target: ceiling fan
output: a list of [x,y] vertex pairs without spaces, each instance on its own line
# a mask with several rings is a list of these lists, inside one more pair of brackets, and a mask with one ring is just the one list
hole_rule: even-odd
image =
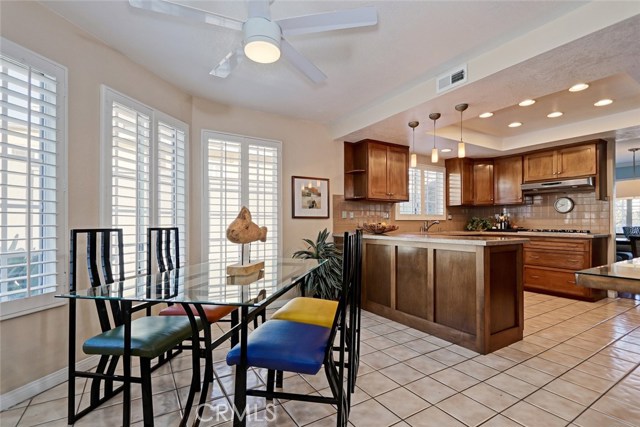
[[130,5],[137,8],[184,18],[199,22],[244,32],[243,46],[233,49],[213,68],[210,74],[225,79],[245,56],[258,63],[271,63],[277,61],[281,55],[315,84],[325,81],[327,76],[308,59],[299,52],[286,40],[284,36],[313,33],[368,26],[377,25],[377,11],[373,6],[329,12],[271,21],[270,4],[273,0],[247,0],[248,8],[248,19],[243,21],[165,0],[129,0]]

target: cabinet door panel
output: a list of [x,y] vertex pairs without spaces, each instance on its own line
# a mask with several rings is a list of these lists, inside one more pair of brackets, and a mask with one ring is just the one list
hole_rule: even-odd
[[595,144],[590,144],[585,146],[571,147],[558,150],[558,176],[564,178],[596,175],[596,148]]
[[494,197],[493,192],[494,188],[493,177],[493,161],[480,161],[475,163],[473,167],[474,187],[474,205],[492,205]]
[[369,144],[368,163],[368,197],[376,199],[388,199],[387,182],[387,147],[383,145]]
[[557,167],[557,159],[556,150],[524,155],[524,182],[544,180],[556,178]]
[[397,149],[389,146],[387,153],[387,188],[389,195],[389,199],[397,201],[409,201],[408,188],[408,153],[406,149]]
[[405,313],[410,314],[428,320],[434,320],[428,318],[429,308],[433,303],[431,297],[428,293],[428,278],[429,274],[428,265],[428,249],[419,248],[404,246],[397,246],[396,275],[396,309]]
[[[459,252],[443,250],[436,250],[434,256],[434,267],[435,271],[434,282],[434,322],[475,335],[477,321],[476,316],[476,282],[475,253],[469,252]],[[462,266],[466,267],[452,269],[451,266]]]
[[494,204],[515,204],[523,202],[523,197],[521,187],[523,176],[523,166],[522,157],[512,157],[498,158],[494,159]]
[[392,252],[394,246],[368,244],[366,247],[364,265],[371,266],[375,266],[375,268],[366,268],[364,272],[364,277],[366,292],[366,299],[373,302],[387,307],[391,307],[391,274]]

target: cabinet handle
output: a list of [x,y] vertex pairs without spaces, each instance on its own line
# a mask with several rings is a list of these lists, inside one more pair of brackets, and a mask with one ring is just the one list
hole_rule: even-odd
[[536,256],[530,255],[530,258],[535,259],[539,259],[539,256]]
[[532,275],[531,277],[535,279],[537,279],[541,276],[536,275]]
[[567,281],[567,283],[574,285],[576,285],[576,282],[574,281]]

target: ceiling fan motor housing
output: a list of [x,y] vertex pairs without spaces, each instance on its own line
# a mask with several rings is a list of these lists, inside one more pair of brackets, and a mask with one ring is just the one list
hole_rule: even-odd
[[259,63],[272,63],[277,61],[280,57],[280,51],[281,29],[278,24],[262,17],[254,17],[249,19],[243,24],[244,40],[244,52],[247,57],[252,60]]

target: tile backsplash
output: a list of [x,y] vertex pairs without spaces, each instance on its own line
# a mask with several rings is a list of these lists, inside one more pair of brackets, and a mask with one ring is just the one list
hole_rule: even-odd
[[[446,231],[463,230],[470,218],[474,216],[486,218],[492,218],[505,207],[511,218],[513,224],[526,228],[569,229],[589,230],[594,233],[609,233],[609,217],[610,202],[597,200],[594,192],[577,192],[573,193],[544,194],[533,196],[526,205],[506,206],[472,207],[449,207],[446,212],[453,218],[442,222],[431,230],[436,231]],[[379,222],[386,221],[400,226],[399,232],[408,232],[419,231],[424,221],[395,221],[395,204],[360,201],[345,201],[343,195],[334,195],[332,212],[333,218],[333,231],[338,233],[354,229],[364,222]],[[572,198],[575,203],[574,209],[566,214],[561,214],[555,211],[553,204],[558,198],[564,196]]]

